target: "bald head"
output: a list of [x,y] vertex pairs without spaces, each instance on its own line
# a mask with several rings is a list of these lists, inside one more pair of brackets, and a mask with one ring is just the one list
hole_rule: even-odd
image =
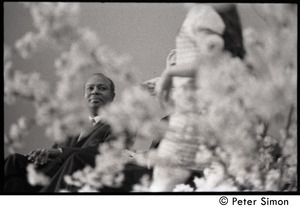
[[[92,78],[94,76],[105,78],[110,82],[110,88],[112,93],[115,94],[115,87],[114,83],[110,78],[106,76],[102,73],[95,73],[91,75],[90,78]],[[86,83],[84,84],[84,88],[85,90]]]
[[112,102],[114,100],[115,94],[115,87],[113,81],[102,73],[95,73],[88,79],[84,86],[84,92],[87,103],[90,113],[91,116],[97,116],[98,110],[100,108],[108,103]]

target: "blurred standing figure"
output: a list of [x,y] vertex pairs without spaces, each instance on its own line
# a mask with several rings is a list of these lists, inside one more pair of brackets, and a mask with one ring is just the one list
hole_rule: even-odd
[[[95,161],[95,157],[98,153],[98,148],[99,144],[109,141],[113,139],[110,128],[108,125],[101,121],[101,117],[98,113],[98,110],[105,105],[112,102],[115,96],[115,86],[111,79],[110,79],[101,73],[94,73],[87,81],[84,86],[84,94],[89,112],[89,118],[92,123],[90,123],[90,127],[76,137],[70,137],[63,143],[53,145],[52,148],[46,149],[38,149],[25,156],[20,154],[13,154],[7,157],[5,161],[5,170],[4,174],[5,178],[4,183],[4,192],[56,192],[66,187],[67,186],[64,180],[64,176],[68,174],[69,175],[78,170],[84,168],[87,164],[93,166]],[[28,183],[26,167],[29,163],[33,163],[37,166],[37,171],[43,173],[50,178],[50,183],[46,186],[32,186]]]
[[[245,52],[243,45],[241,25],[237,11],[236,6],[232,4],[215,5],[214,7],[199,4],[190,9],[176,38],[176,65],[172,67],[167,67],[156,84],[156,90],[157,94],[162,101],[169,101],[171,87],[175,87],[171,97],[174,104],[174,113],[170,115],[169,124],[169,129],[158,147],[158,156],[162,162],[156,164],[153,174],[153,181],[149,191],[172,191],[176,185],[184,183],[190,176],[194,172],[201,171],[208,163],[204,163],[197,156],[201,142],[205,139],[210,139],[201,137],[197,126],[198,124],[197,117],[201,116],[201,110],[197,104],[196,89],[195,78],[198,70],[201,70],[201,64],[212,59],[205,58],[209,55],[216,58],[218,53],[228,53],[235,57],[244,58]],[[211,58],[217,61],[217,59]]]

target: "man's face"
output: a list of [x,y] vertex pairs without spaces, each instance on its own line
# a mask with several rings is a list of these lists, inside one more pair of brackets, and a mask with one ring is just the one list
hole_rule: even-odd
[[102,106],[108,103],[113,101],[114,97],[114,96],[111,90],[111,86],[109,81],[106,77],[96,76],[91,76],[93,77],[89,78],[85,85],[85,96],[89,108],[96,111],[97,110]]

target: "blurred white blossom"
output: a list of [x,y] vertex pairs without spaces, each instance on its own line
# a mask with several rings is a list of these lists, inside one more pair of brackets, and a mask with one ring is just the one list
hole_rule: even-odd
[[179,184],[178,186],[177,184],[173,190],[173,192],[193,192],[194,190],[191,186],[183,184]]
[[80,192],[100,192],[94,189],[89,186],[86,185],[84,186],[77,191]]
[[16,50],[18,51],[22,58],[26,59],[32,56],[32,55],[36,50],[38,46],[40,39],[41,41],[41,36],[32,32],[27,32],[22,38],[16,41],[15,46]]
[[232,180],[232,179],[226,177],[225,170],[224,172],[224,167],[218,163],[214,162],[215,163],[212,163],[211,167],[207,168],[203,171],[204,175],[204,176],[200,178],[196,177],[194,178],[194,182],[196,186],[196,191],[235,191],[239,190]]
[[143,175],[140,179],[140,182],[134,185],[133,184],[133,188],[132,192],[148,192],[149,190],[149,189],[151,182],[150,176],[147,174]]
[[50,42],[53,41],[59,46],[68,46],[71,42],[76,40],[78,37],[78,32],[77,30],[80,7],[78,3],[67,3],[59,2],[55,3],[51,2],[44,2],[42,3],[25,3],[25,6],[29,8],[33,19],[34,25],[38,30],[38,33],[46,39],[49,38]]
[[[5,85],[4,92],[5,92],[4,96],[10,100],[16,100],[16,98],[22,98],[33,101],[39,102],[45,100],[50,94],[49,86],[47,82],[41,78],[39,73],[35,72],[34,72],[30,74],[25,74],[20,71],[16,70],[18,71],[15,71],[13,77],[6,80]],[[7,102],[10,103],[12,102]]]
[[4,81],[9,78],[11,77],[11,69],[13,64],[11,59],[12,57],[12,50],[9,46],[5,45],[4,46]]
[[39,172],[36,170],[36,166],[33,164],[29,164],[26,169],[27,169],[27,174],[28,182],[33,186],[40,185],[44,186],[48,184],[49,184],[50,178],[43,174],[44,173]]
[[24,139],[28,133],[28,131],[30,128],[34,123],[34,121],[32,120],[28,120],[23,116],[18,119],[17,123],[12,124],[10,128],[9,135],[5,135],[5,144],[7,148],[8,146],[8,152],[10,153],[14,153],[17,149],[21,148],[23,143]]
[[121,186],[124,179],[124,175],[122,171],[124,169],[125,159],[122,159],[124,146],[124,140],[117,140],[113,141],[108,142],[110,143],[105,143],[99,146],[99,153],[96,157],[95,162],[95,166],[94,168],[87,166],[83,169],[77,171],[70,176],[65,176],[65,182],[70,185],[76,186],[78,187],[89,186],[89,188],[98,189],[98,190],[106,186],[116,188]]
[[278,183],[280,179],[280,174],[279,170],[278,170],[272,169],[274,170],[270,170],[267,175],[266,180],[266,185],[265,190],[269,191],[273,191],[278,189]]
[[164,132],[164,125],[159,122],[160,116],[152,105],[151,98],[147,92],[147,91],[140,87],[132,87],[129,89],[125,89],[119,102],[114,102],[104,109],[101,110],[100,113],[112,126],[113,130],[116,134],[122,134],[126,133],[129,135],[128,139],[133,139],[136,135],[144,139],[153,139],[151,138],[160,139]]
[[61,189],[60,188],[59,193],[69,193],[71,192],[65,189]]

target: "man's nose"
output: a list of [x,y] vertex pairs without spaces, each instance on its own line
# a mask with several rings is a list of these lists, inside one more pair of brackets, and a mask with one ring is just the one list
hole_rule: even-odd
[[92,95],[96,94],[100,94],[100,90],[96,87],[93,89],[91,94],[94,94]]

